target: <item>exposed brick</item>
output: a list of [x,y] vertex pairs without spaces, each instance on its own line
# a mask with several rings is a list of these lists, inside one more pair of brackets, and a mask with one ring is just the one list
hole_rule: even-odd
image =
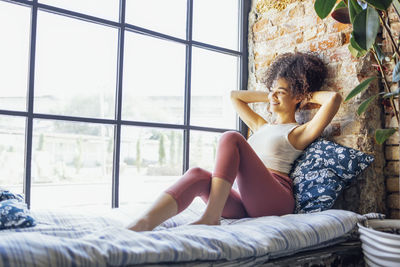
[[306,30],[304,30],[303,37],[304,35],[304,40],[307,41],[314,39],[317,37],[317,27],[313,27],[309,26],[311,27],[306,28]]
[[253,36],[253,42],[255,43],[262,42],[266,41],[267,36],[266,36],[265,32],[256,32],[258,33],[254,33]]
[[392,32],[395,33],[395,37],[396,35],[397,37],[400,32],[400,22],[393,22],[395,23],[391,23],[391,26],[390,24]]
[[391,209],[400,209],[400,195],[397,191],[397,193],[393,193],[388,195],[387,200],[387,206]]
[[394,117],[394,113],[392,117],[392,115],[386,115],[385,118],[385,126],[389,128],[392,127],[398,127],[398,123],[395,116]]
[[[326,89],[329,90],[337,91],[339,92],[343,90],[343,88],[340,83],[340,82],[337,81],[333,79],[329,79],[331,80],[326,81],[326,86],[327,84]],[[341,93],[341,96],[344,97],[343,93]]]
[[261,31],[255,34],[255,42],[266,41],[268,41],[273,40],[277,38],[279,34],[278,31],[279,28],[276,26],[269,26],[268,28],[263,31]]
[[302,43],[304,39],[303,37],[303,33],[301,32],[297,32],[296,35],[296,44]]
[[[393,115],[395,114],[391,114],[389,115],[385,115],[385,127],[387,128],[398,127],[398,124],[395,116]],[[388,139],[387,138],[386,144],[399,144],[400,140],[399,136],[399,132],[397,130],[397,132]]]
[[398,131],[386,140],[386,144],[399,144],[400,142],[400,136]]
[[338,22],[334,22],[334,23],[329,25],[329,32],[351,32],[352,28],[351,24],[345,24]]
[[287,34],[295,32],[299,30],[297,25],[296,25],[292,23],[286,23],[281,25],[280,26],[280,30],[279,32],[281,36]]
[[347,44],[350,43],[351,33],[349,32],[345,33],[342,33],[343,39],[343,44]]
[[333,35],[329,35],[329,37],[323,40],[319,40],[317,41],[311,42],[310,47],[310,51],[316,52],[317,51],[329,49],[339,47],[343,44],[343,39],[341,35],[342,34],[331,34]]
[[400,151],[399,146],[388,146],[386,147],[385,148],[385,158],[388,160],[400,160]]
[[398,176],[396,177],[391,177],[386,179],[386,187],[388,192],[399,192],[400,190],[400,180]]
[[288,15],[290,18],[299,17],[303,17],[305,14],[305,10],[304,5],[298,5],[296,6],[291,6],[293,7],[288,10]]
[[[332,52],[329,56],[330,62],[343,62],[350,57],[352,56],[347,48],[348,47],[343,46],[336,49],[332,50]],[[347,74],[353,73],[351,74],[355,74],[355,71],[353,67],[351,73],[347,72]],[[337,76],[336,79],[338,78]]]
[[317,26],[317,32],[320,36],[321,35],[327,32],[327,25],[321,21],[322,22],[316,22],[318,23]]
[[254,33],[264,30],[266,26],[269,22],[269,19],[267,18],[263,18],[265,19],[262,19],[257,22],[253,25],[253,31]]
[[400,219],[400,209],[392,209],[390,212],[390,219]]
[[385,169],[385,174],[388,175],[393,175],[398,176],[400,173],[400,161],[390,161],[386,164]]
[[[354,65],[354,63],[350,62],[349,64],[348,62],[346,63],[341,64],[341,73],[346,74],[354,74],[356,73],[356,69]],[[349,54],[351,53],[349,52],[348,52]]]
[[272,53],[274,54],[264,55],[260,55],[258,54],[254,61],[255,63],[255,67],[256,69],[268,67],[277,55],[277,53]]
[[[314,6],[315,0],[305,0],[301,2],[297,1],[281,11],[270,10],[262,14],[257,14],[262,20],[258,21],[256,25],[249,25],[253,31],[254,46],[250,48],[254,54],[254,58],[250,60],[250,65],[256,67],[249,72],[249,88],[256,88],[253,83],[259,81],[273,59],[271,55],[275,53],[280,54],[284,52],[301,51],[314,51],[321,57],[328,68],[328,77],[322,89],[339,91],[344,98],[350,91],[363,80],[377,73],[371,65],[374,57],[370,55],[360,58],[355,58],[351,56],[348,50],[351,29],[351,25],[340,24],[330,17],[322,20],[315,14]],[[374,143],[374,132],[376,128],[382,127],[382,107],[376,105],[378,101],[373,103],[373,108],[361,116],[356,115],[356,111],[359,104],[370,95],[379,91],[377,82],[360,96],[357,96],[347,103],[343,103],[331,124],[331,129],[334,125],[336,128],[330,131],[328,138],[332,138],[338,143],[364,151],[375,156],[375,161],[360,177],[355,190],[356,194],[351,194],[343,199],[342,206],[360,213],[374,212],[389,213],[386,203],[387,195],[385,189],[386,178],[383,172],[385,167],[393,169],[389,172],[397,171],[391,167],[395,163],[387,164],[385,160],[385,148]],[[265,111],[265,105],[256,110],[268,121],[272,120],[272,115]],[[307,114],[303,114],[297,119],[311,118],[309,109]],[[389,147],[387,154],[391,156],[393,151]],[[386,176],[392,178],[397,177],[396,173]],[[392,179],[388,183],[393,184]]]
[[327,76],[328,79],[332,78],[336,80],[340,66],[340,63],[332,63],[327,66],[328,71]]
[[389,12],[389,19],[391,23],[399,22],[399,18],[397,14],[394,12]]

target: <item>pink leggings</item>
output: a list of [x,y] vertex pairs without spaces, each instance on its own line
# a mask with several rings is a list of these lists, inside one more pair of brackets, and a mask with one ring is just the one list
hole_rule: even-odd
[[257,217],[272,215],[282,215],[292,213],[294,208],[294,200],[292,188],[292,180],[287,176],[283,176],[269,171],[245,139],[240,133],[231,131],[223,133],[219,141],[214,172],[212,174],[209,172],[200,168],[191,168],[184,174],[182,178],[165,191],[169,194],[177,201],[178,207],[178,213],[185,209],[193,200],[196,196],[200,196],[206,204],[208,201],[212,177],[219,177],[233,184],[235,177],[238,185],[239,193],[232,188],[222,213],[222,217],[227,218],[234,218]]

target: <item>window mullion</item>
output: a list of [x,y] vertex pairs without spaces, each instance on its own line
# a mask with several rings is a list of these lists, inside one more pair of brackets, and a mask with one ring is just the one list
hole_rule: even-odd
[[[193,0],[187,0],[187,17],[186,36],[188,43],[186,47],[186,59],[185,82],[185,89],[184,112],[184,126],[190,126],[191,97],[191,77],[192,55],[192,34],[193,12]],[[187,171],[189,167],[189,155],[190,133],[190,127],[188,127],[184,130],[183,143],[183,173]]]
[[[240,0],[239,3],[239,50],[241,53],[239,60],[239,90],[247,90],[248,76],[248,45],[247,41],[248,31],[248,15],[250,11],[251,5],[251,1],[245,0]],[[243,136],[247,137],[248,128],[246,124],[238,117],[237,122],[238,127]]]
[[37,15],[38,11],[37,4],[37,0],[33,0],[33,4],[31,12],[31,27],[29,59],[29,74],[28,81],[27,104],[27,108],[28,114],[26,122],[25,137],[25,161],[24,186],[23,190],[25,195],[25,200],[28,207],[30,209],[31,201],[31,186],[32,182],[31,177],[32,150],[33,128],[33,116],[34,94],[34,88],[35,66],[36,43],[37,23]]
[[126,0],[120,0],[120,12],[119,21],[121,26],[119,29],[118,41],[117,76],[117,85],[115,110],[116,116],[116,125],[114,129],[114,142],[113,163],[112,186],[112,208],[116,208],[119,207],[119,175],[120,157],[121,135],[121,124],[122,102],[122,88],[124,49],[125,25]]

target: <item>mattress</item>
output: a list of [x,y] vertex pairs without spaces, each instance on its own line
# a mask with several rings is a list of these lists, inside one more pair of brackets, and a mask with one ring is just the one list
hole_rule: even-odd
[[204,206],[192,205],[188,209],[167,221],[152,231],[142,232],[134,232],[126,229],[127,223],[134,219],[128,208],[120,208],[94,213],[69,210],[50,210],[32,211],[32,216],[36,219],[37,225],[33,227],[4,230],[0,231],[0,266],[136,266],[163,266],[167,265],[196,266],[253,266],[271,259],[293,254],[297,252],[328,246],[346,240],[355,229],[357,222],[364,220],[366,217],[350,211],[330,209],[326,211],[309,214],[293,214],[281,216],[268,216],[257,218],[231,219],[223,219],[219,226],[188,225],[204,211]]

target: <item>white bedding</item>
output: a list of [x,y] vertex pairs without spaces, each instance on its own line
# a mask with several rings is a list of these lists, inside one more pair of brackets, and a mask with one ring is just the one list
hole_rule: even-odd
[[349,211],[339,210],[331,210],[310,214],[294,214],[282,216],[270,216],[250,219],[230,220],[222,220],[221,226],[186,225],[198,217],[201,209],[192,205],[189,209],[152,231],[139,233],[127,230],[125,227],[128,221],[132,219],[124,209],[114,209],[101,216],[91,214],[62,211],[37,211],[31,213],[37,221],[36,227],[0,231],[0,266],[121,266],[141,264],[141,266],[149,264],[163,265],[168,262],[185,266],[226,266],[252,266],[280,256],[293,254],[299,251],[320,247],[343,241],[355,227],[357,222],[365,217]]

